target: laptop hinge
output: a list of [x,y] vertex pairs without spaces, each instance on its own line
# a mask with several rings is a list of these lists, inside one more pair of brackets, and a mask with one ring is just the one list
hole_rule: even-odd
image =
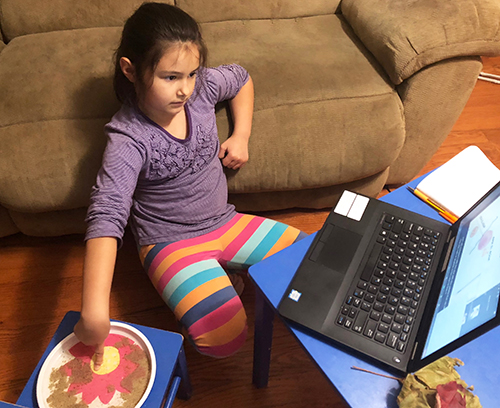
[[418,340],[414,345],[413,351],[412,354],[410,361],[413,361],[415,357],[416,352],[419,342],[418,344]]
[[450,241],[448,245],[446,255],[442,265],[441,272],[443,272],[446,270],[450,259],[451,251],[453,248],[455,240],[455,237],[453,237]]

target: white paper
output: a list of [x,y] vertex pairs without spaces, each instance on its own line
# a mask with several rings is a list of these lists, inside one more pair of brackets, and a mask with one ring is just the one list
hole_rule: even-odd
[[500,171],[477,146],[469,146],[430,174],[426,177],[418,184],[417,189],[423,193],[442,208],[447,210],[459,217],[466,212],[496,184],[500,181]]

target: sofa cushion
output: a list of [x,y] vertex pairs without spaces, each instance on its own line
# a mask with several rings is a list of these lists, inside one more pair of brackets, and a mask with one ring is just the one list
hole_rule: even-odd
[[[275,20],[234,21],[202,24],[209,51],[210,65],[235,61],[248,69],[255,83],[255,107],[253,131],[250,141],[250,162],[238,172],[228,172],[230,193],[293,190],[330,186],[354,181],[379,173],[388,167],[397,157],[404,142],[404,120],[400,99],[378,64],[359,42],[339,15],[327,15],[304,18]],[[220,110],[218,124],[221,137],[229,133],[225,110]]]
[[[122,26],[125,21],[143,2],[142,0],[91,0],[79,1],[57,0],[44,1],[36,0],[0,0],[0,24],[7,41],[22,35],[62,30],[114,26]],[[164,3],[174,4],[174,0],[155,0]]]
[[86,223],[85,221],[87,208],[82,208],[60,211],[53,211],[38,213],[33,213],[10,211],[10,215],[17,228],[24,234],[31,236],[39,236],[43,237],[52,236],[58,236],[70,234],[84,234],[86,230]]
[[8,210],[1,206],[0,207],[0,237],[8,236],[9,235],[19,232],[19,229],[14,222],[11,217],[8,211]]
[[[34,0],[0,0],[0,25],[7,41],[22,35],[61,30],[113,26],[121,26],[134,10],[142,4],[144,0],[93,0],[79,1],[57,0],[44,1]],[[245,2],[239,1],[235,4],[235,0],[154,0],[165,3],[175,4],[187,12],[200,22],[229,20],[236,19],[288,18],[333,13],[338,9],[340,0],[312,0],[308,1],[284,0],[258,0]]]
[[11,210],[31,212],[77,208],[87,204],[90,188],[94,183],[104,144],[103,126],[119,107],[112,90],[112,54],[119,38],[120,28],[98,28],[55,32],[18,37],[10,42],[0,55],[0,141],[2,148],[0,159],[0,202]]
[[108,117],[116,112],[118,104],[112,90],[111,76],[113,69],[113,53],[118,44],[120,33],[120,28],[99,28],[95,29],[71,30],[19,37],[10,42],[0,55],[0,94],[0,127],[45,120]]
[[265,19],[279,19],[319,15],[335,13],[339,6],[341,0],[311,0],[307,1],[287,0],[266,0],[238,1],[236,6],[236,0],[177,0],[176,4],[200,22],[208,22],[234,20]]
[[383,0],[343,0],[341,5],[342,13],[364,44],[374,55],[390,76],[394,84],[399,84],[422,68],[442,60],[455,57],[475,55],[494,56],[500,54],[500,2],[496,0],[457,0],[451,1],[433,0],[405,1]]
[[9,209],[33,213],[46,211],[72,209],[88,205],[90,190],[95,181],[105,143],[103,128],[109,118],[103,119],[62,119],[20,124],[0,129],[0,140],[2,144],[2,154],[0,158],[0,203]]
[[270,211],[294,208],[313,208],[317,209],[330,208],[337,203],[344,190],[354,191],[360,194],[373,197],[377,197],[384,187],[389,173],[389,168],[379,173],[359,180],[343,184],[309,189],[249,193],[229,194],[229,202],[235,205],[237,210],[241,212]]

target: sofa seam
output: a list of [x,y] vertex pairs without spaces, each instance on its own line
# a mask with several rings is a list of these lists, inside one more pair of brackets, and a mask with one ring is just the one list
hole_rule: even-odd
[[207,24],[217,23],[232,22],[230,21],[237,22],[241,22],[243,23],[251,21],[268,21],[272,22],[278,20],[295,20],[299,19],[316,17],[327,16],[337,16],[342,14],[333,12],[332,13],[316,14],[307,15],[290,17],[277,17],[271,18],[267,17],[259,18],[238,18],[222,20],[203,21],[199,22],[200,25]]
[[[297,102],[289,103],[278,104],[272,107],[261,109],[254,109],[254,112],[259,112],[268,110],[273,109],[279,107],[297,105],[301,105],[311,103],[317,103],[322,102],[339,100],[354,99],[365,99],[383,96],[390,95],[394,92],[387,92],[373,95],[371,95],[344,97],[330,98],[313,100],[301,102]],[[397,93],[394,88],[393,91]]]
[[[482,42],[491,43],[495,43],[500,44],[500,40],[487,39],[489,40],[480,40],[459,42],[449,43],[442,45],[426,49],[426,50],[420,53],[416,52],[415,48],[412,46],[416,53],[412,58],[408,60],[404,66],[403,66],[398,74],[399,78],[403,78],[401,74],[407,69],[410,64],[429,53],[430,52],[452,46]],[[452,56],[435,61],[434,63],[459,57],[477,56],[475,55],[469,54],[459,54]],[[433,64],[428,64],[424,66],[432,65]],[[409,77],[408,75],[403,81]],[[418,70],[416,72],[423,68],[423,67]],[[476,55],[481,56],[479,54]]]
[[7,128],[13,126],[31,124],[47,122],[52,122],[64,120],[70,120],[68,121],[77,120],[93,120],[106,119],[111,120],[111,117],[105,116],[107,117],[87,118],[65,118],[49,119],[45,119],[30,121],[24,121],[22,122],[9,124],[0,126],[0,130],[1,129]]

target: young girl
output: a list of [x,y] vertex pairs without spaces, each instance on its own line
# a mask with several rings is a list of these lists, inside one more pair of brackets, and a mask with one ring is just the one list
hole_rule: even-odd
[[[116,57],[114,88],[122,106],[120,110],[105,127],[108,141],[88,212],[81,317],[74,332],[83,343],[95,346],[95,369],[98,370],[103,360],[103,344],[109,332],[109,299],[116,256],[129,216],[131,228],[140,250],[140,258],[154,286],[180,322],[184,332],[200,352],[215,357],[230,356],[243,345],[247,331],[245,311],[226,270],[245,269],[303,237],[297,229],[267,219],[238,213],[227,201],[227,185],[222,166],[237,170],[246,163],[253,110],[253,83],[247,72],[237,64],[206,69],[207,52],[196,22],[179,8],[161,3],[144,3],[126,22]],[[231,136],[221,146],[218,140],[215,115],[215,104],[228,99],[235,128]]]

